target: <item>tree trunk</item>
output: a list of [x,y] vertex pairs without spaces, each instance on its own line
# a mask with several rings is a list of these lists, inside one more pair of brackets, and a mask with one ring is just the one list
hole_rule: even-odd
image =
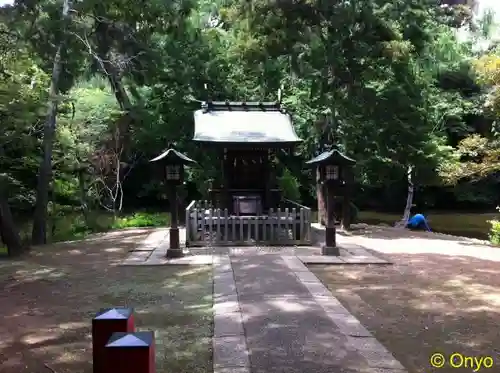
[[[108,80],[121,110],[126,112],[131,115],[132,104],[127,92],[122,82],[121,76],[117,69],[110,60],[109,54],[113,40],[110,38],[109,25],[106,20],[102,22],[98,21],[95,29],[97,46],[97,55],[94,56],[98,65]],[[129,132],[129,120],[119,120],[119,135],[121,140],[118,144],[121,148],[123,144],[127,143]],[[99,14],[96,19],[102,18],[103,14]],[[105,10],[100,8],[101,12],[105,12]]]
[[8,203],[7,197],[4,192],[2,186],[0,186],[0,236],[1,240],[7,247],[9,256],[14,256],[19,254],[23,251],[23,247],[19,233],[13,219],[9,204]]
[[319,170],[316,170],[316,189],[318,208],[318,222],[322,225],[326,226],[326,205],[325,188],[323,184],[321,183],[320,178],[320,174]]
[[406,227],[406,225],[410,217],[411,209],[413,205],[414,189],[413,179],[412,176],[413,170],[413,166],[408,166],[407,175],[408,185],[407,198],[405,207],[402,220],[397,224],[400,227]]
[[[32,243],[35,245],[45,244],[47,237],[47,208],[49,197],[49,190],[52,174],[52,160],[53,144],[55,132],[58,107],[59,83],[62,70],[62,61],[61,56],[65,43],[64,39],[66,35],[63,32],[63,38],[60,42],[54,58],[52,75],[50,87],[49,106],[49,110],[44,128],[43,147],[43,156],[39,168],[34,217],[32,233]],[[69,16],[70,0],[64,0],[62,13],[63,21],[67,21]]]
[[89,224],[91,224],[88,213],[87,192],[85,184],[85,178],[84,171],[80,169],[78,172],[79,196],[80,194],[80,205],[83,217],[86,224],[89,228],[91,225]]

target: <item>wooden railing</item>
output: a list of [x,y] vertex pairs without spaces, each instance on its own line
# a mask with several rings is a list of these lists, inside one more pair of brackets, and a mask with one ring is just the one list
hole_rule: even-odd
[[287,200],[289,207],[270,209],[267,213],[256,216],[241,216],[231,215],[227,209],[213,208],[210,201],[192,201],[186,209],[186,246],[200,246],[259,245],[307,245],[311,243],[311,209]]

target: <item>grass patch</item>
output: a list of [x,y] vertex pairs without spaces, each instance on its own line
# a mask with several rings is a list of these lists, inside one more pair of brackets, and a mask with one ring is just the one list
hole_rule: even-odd
[[[116,218],[111,214],[101,211],[88,213],[86,220],[82,213],[69,211],[68,212],[60,213],[56,216],[51,217],[48,224],[48,242],[54,242],[78,240],[83,239],[91,234],[106,232],[112,230],[130,228],[161,227],[166,227],[170,225],[170,213],[144,212],[136,212],[128,214],[124,214]],[[21,237],[25,243],[29,243],[31,238],[32,221],[19,223]],[[2,255],[2,248],[0,245],[0,255]]]
[[166,213],[154,213],[138,212],[129,216],[121,217],[116,219],[111,225],[113,229],[118,229],[140,227],[167,227],[170,223],[170,214]]
[[[430,211],[426,215],[431,229],[436,232],[479,239],[488,240],[491,226],[489,222],[498,216],[498,213],[467,213],[453,212],[447,213]],[[359,218],[359,222],[369,224],[387,224],[391,226],[402,218],[400,214],[393,214],[370,211],[360,211]]]
[[[2,268],[0,284],[4,288],[9,288],[9,298],[2,302],[3,321],[0,320],[0,330],[7,330],[0,345],[0,356],[5,356],[6,361],[2,361],[3,373],[30,373],[44,370],[42,363],[47,363],[55,372],[62,373],[76,372],[92,373],[91,339],[89,334],[91,321],[100,308],[125,306],[134,308],[136,329],[140,331],[150,330],[155,331],[156,373],[179,372],[212,373],[212,344],[211,339],[213,327],[212,304],[212,272],[210,266],[193,268],[181,267],[110,267],[109,263],[119,252],[125,252],[130,245],[130,238],[123,238],[107,239],[90,243],[77,243],[49,246],[35,255]],[[30,310],[29,318],[24,319],[25,310]],[[23,356],[22,364],[15,359],[19,355]]]
[[9,254],[8,253],[8,251],[7,247],[1,246],[0,247],[0,256],[5,255]]

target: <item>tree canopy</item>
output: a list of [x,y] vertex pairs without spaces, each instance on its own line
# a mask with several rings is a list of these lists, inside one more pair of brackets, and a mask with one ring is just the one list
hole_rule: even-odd
[[[491,15],[476,21],[467,6],[452,4],[446,7],[436,0],[376,0],[342,1],[298,0],[280,1],[206,0],[133,2],[128,0],[99,1],[19,0],[0,9],[0,220],[2,241],[9,247],[18,246],[16,218],[36,213],[32,241],[37,244],[46,242],[48,219],[63,207],[87,215],[89,211],[100,207],[118,214],[123,208],[155,205],[164,198],[164,187],[151,174],[146,162],[171,144],[199,161],[202,166],[190,171],[186,192],[192,197],[206,191],[209,180],[219,178],[215,154],[205,154],[191,142],[194,112],[207,97],[220,100],[275,100],[278,89],[283,88],[283,101],[293,117],[298,135],[304,139],[295,157],[290,158],[279,177],[295,197],[312,204],[314,199],[312,178],[303,168],[303,162],[325,147],[333,145],[356,160],[357,205],[373,205],[373,195],[399,190],[400,199],[380,197],[378,204],[403,208],[407,170],[412,169],[413,182],[421,192],[416,194],[422,203],[444,195],[448,206],[478,202],[477,194],[489,195],[484,205],[492,206],[500,202],[491,192],[498,187],[500,160],[497,119],[500,114],[500,54],[489,34],[493,24]],[[466,41],[458,37],[458,29],[469,29]],[[492,41],[478,52],[478,39]],[[456,185],[467,185],[469,192],[464,194]]]

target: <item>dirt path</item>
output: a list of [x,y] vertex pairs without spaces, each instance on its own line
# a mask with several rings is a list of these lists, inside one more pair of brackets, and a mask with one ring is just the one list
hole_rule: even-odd
[[[443,235],[395,230],[391,228],[365,227],[365,229],[353,232],[351,236],[341,237],[340,241],[360,244],[382,254],[393,262],[394,266],[354,266],[334,267],[316,266],[312,269],[355,316],[359,318],[411,373],[439,372],[443,373],[462,372],[472,372],[477,366],[472,363],[460,362],[460,357],[456,355],[454,365],[461,365],[461,369],[452,367],[448,357],[455,353],[471,357],[491,357],[494,361],[494,367],[487,369],[484,365],[480,371],[500,371],[500,249],[472,240]],[[443,353],[447,360],[444,367],[438,369],[432,368],[429,362],[430,356],[438,352]]]
[[99,309],[107,307],[128,306],[135,308],[137,328],[144,330],[154,330],[156,334],[157,372],[184,371],[207,373],[211,371],[211,268],[188,269],[180,268],[120,267],[116,266],[151,230],[142,229],[110,233],[88,240],[71,243],[62,243],[38,248],[20,261],[0,261],[0,285],[3,290],[0,294],[0,372],[5,373],[92,373],[91,337],[90,332],[91,320]]

